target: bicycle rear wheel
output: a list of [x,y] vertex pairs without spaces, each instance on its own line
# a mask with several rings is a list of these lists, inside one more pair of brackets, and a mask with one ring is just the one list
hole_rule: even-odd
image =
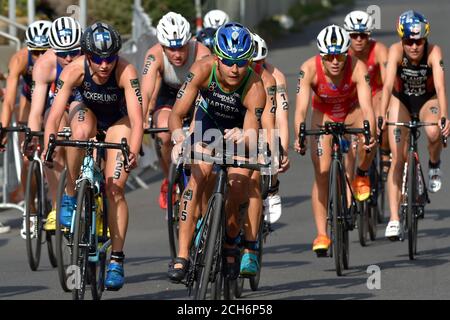
[[249,278],[250,286],[251,290],[253,291],[257,291],[259,286],[261,270],[262,268],[263,242],[264,243],[263,235],[264,225],[264,217],[262,216],[261,218],[259,231],[258,232],[258,251],[257,256],[258,254],[258,261],[259,267],[258,271],[256,275]]
[[417,179],[417,166],[416,157],[414,152],[409,152],[408,159],[408,164],[407,187],[408,192],[407,195],[407,215],[406,215],[408,231],[408,252],[410,260],[414,260],[414,256],[417,252],[417,236],[418,222],[416,212],[417,208],[415,204],[417,197],[416,189]]
[[367,235],[369,227],[369,215],[370,205],[368,200],[364,201],[358,203],[359,212],[357,221],[359,242],[363,247],[367,245]]
[[43,228],[43,222],[42,220],[45,208],[44,194],[43,189],[43,180],[41,169],[38,161],[34,160],[30,162],[26,185],[25,198],[25,215],[26,237],[26,246],[29,265],[32,271],[36,271],[39,265],[40,260]]
[[66,270],[71,264],[72,256],[71,258],[72,250],[70,245],[73,234],[71,234],[69,229],[61,225],[60,217],[61,207],[62,198],[65,191],[67,178],[67,170],[66,168],[62,171],[58,185],[56,200],[56,219],[55,242],[56,251],[55,253],[57,262],[59,281],[62,288],[66,293],[71,291],[67,286],[67,275]]
[[[169,245],[171,257],[174,260],[177,256],[178,252],[178,248],[179,210],[181,202],[181,196],[183,192],[184,188],[184,176],[182,172],[182,168],[177,168],[176,164],[171,164],[169,175],[169,182],[167,196],[167,221],[168,225]],[[175,203],[171,200],[175,198]]]
[[88,278],[88,270],[89,254],[91,221],[92,215],[91,211],[93,207],[93,197],[89,182],[86,180],[82,180],[78,190],[76,212],[74,223],[74,237],[73,246],[72,265],[75,266],[76,278],[76,282],[73,290],[72,291],[72,296],[73,300],[84,300],[85,289]]

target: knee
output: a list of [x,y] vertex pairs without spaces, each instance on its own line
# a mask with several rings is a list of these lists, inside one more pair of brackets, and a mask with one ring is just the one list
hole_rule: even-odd
[[90,137],[90,130],[86,130],[88,129],[84,126],[80,125],[71,128],[71,139],[74,140],[88,140]]
[[441,133],[439,129],[437,128],[430,128],[427,133],[428,139],[430,144],[434,144],[440,142]]
[[159,146],[170,146],[171,142],[170,138],[170,134],[164,133],[160,133],[156,135],[156,139]]
[[116,203],[125,199],[124,194],[124,188],[113,182],[107,182],[106,185],[106,194],[108,198],[109,199],[114,202],[116,202]]

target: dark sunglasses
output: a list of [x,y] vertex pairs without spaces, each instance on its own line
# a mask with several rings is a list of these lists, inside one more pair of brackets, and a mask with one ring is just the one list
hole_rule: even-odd
[[229,67],[231,67],[236,64],[239,67],[243,67],[249,64],[249,60],[241,59],[236,60],[224,58],[219,58],[223,64],[224,64]]
[[118,55],[114,55],[104,58],[95,55],[91,55],[90,54],[89,59],[96,64],[102,64],[104,60],[107,64],[109,64],[117,60],[118,59]]
[[37,56],[43,55],[46,51],[47,50],[30,50],[31,54]]
[[420,46],[424,44],[426,40],[423,38],[419,39],[405,39],[402,41],[404,45],[411,46],[414,44],[417,44],[415,45]]
[[65,58],[69,56],[72,57],[76,57],[80,55],[81,53],[81,49],[75,49],[75,50],[59,52],[56,52],[56,55],[61,58]]
[[347,54],[343,53],[344,54],[326,54],[322,55],[322,59],[329,62],[333,62],[335,58],[338,62],[344,62],[346,60]]
[[359,37],[363,40],[364,40],[369,38],[369,34],[365,33],[351,33],[350,36],[351,39],[355,39],[355,41]]

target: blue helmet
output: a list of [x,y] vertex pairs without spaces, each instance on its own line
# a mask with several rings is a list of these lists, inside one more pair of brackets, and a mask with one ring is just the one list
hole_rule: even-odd
[[212,51],[214,50],[214,41],[215,39],[216,29],[212,28],[204,28],[197,33],[196,38],[198,42],[200,42],[207,47]]
[[425,38],[428,36],[430,29],[430,25],[427,19],[423,15],[412,10],[410,10],[401,14],[398,19],[397,26],[397,32],[401,39],[418,39]]
[[249,30],[239,23],[231,22],[220,27],[217,31],[215,37],[215,41],[214,52],[218,57],[235,60],[248,60],[253,57],[254,47],[252,36]]

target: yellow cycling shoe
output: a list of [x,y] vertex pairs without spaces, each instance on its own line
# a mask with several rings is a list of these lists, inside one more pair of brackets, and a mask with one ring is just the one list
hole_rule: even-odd
[[319,257],[326,256],[328,250],[331,244],[331,239],[326,235],[320,235],[314,240],[313,245],[313,250]]
[[355,197],[357,201],[364,201],[368,199],[370,195],[371,190],[370,183],[370,178],[367,176],[362,176],[356,175],[355,179],[353,181],[352,186],[354,194]]
[[49,213],[47,217],[46,222],[44,225],[44,230],[49,231],[55,231],[56,229],[56,210],[54,209]]

